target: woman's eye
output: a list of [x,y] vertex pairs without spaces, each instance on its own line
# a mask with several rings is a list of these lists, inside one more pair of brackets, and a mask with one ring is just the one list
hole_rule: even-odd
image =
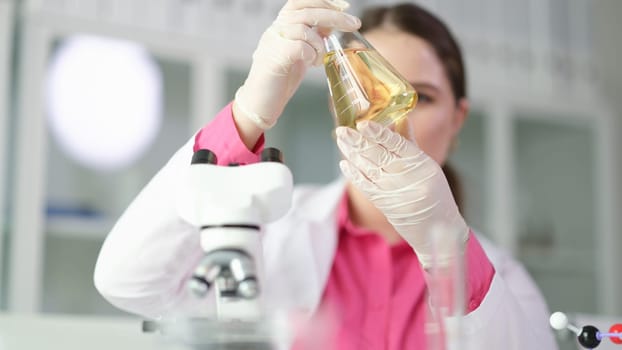
[[425,94],[418,93],[418,102],[416,103],[429,103],[433,101],[431,97],[429,95]]

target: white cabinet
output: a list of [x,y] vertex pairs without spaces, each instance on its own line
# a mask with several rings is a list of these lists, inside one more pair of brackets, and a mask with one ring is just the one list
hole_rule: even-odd
[[56,313],[97,314],[115,314],[120,312],[103,300],[93,286],[93,268],[103,240],[125,208],[139,191],[168,159],[191,135],[190,100],[191,70],[188,64],[159,58],[158,64],[162,72],[164,86],[163,119],[159,133],[147,151],[133,164],[126,168],[107,172],[90,169],[75,162],[60,149],[58,140],[49,134],[46,155],[47,162],[45,194],[41,207],[45,211],[40,302],[41,311]]
[[[507,103],[504,115],[494,115],[495,109],[486,109],[484,104],[469,118],[460,137],[460,145],[451,160],[462,175],[465,188],[467,205],[465,215],[470,223],[513,253],[526,267],[542,290],[551,309],[569,312],[612,314],[620,312],[616,297],[620,292],[620,282],[614,262],[620,242],[611,225],[615,221],[611,193],[616,190],[611,165],[614,153],[606,110],[584,106],[576,109],[569,107],[557,108],[549,106]],[[505,148],[505,163],[512,172],[501,171],[491,155],[499,154],[498,148]],[[494,130],[489,124],[498,123],[494,118],[506,118],[507,128]],[[510,215],[501,220],[493,216],[501,205]],[[504,180],[492,177],[507,174],[509,178]],[[491,135],[500,131],[506,137]],[[498,145],[500,139],[505,145]]]
[[544,292],[552,309],[588,313],[600,312],[598,301],[599,296],[598,289],[607,286],[602,281],[609,276],[605,271],[601,271],[598,261],[601,253],[599,243],[603,234],[599,221],[596,203],[599,199],[598,182],[599,162],[594,124],[530,119],[517,119],[515,123],[516,197],[517,255],[525,264]]

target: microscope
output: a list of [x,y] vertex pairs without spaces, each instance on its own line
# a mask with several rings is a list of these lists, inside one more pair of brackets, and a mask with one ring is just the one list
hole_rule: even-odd
[[271,341],[274,337],[269,318],[262,306],[263,268],[261,234],[262,226],[283,216],[290,209],[293,186],[293,177],[288,167],[284,165],[281,151],[275,148],[266,148],[261,154],[260,162],[246,165],[233,163],[227,166],[217,165],[217,156],[211,150],[201,149],[194,153],[178,204],[180,216],[199,230],[201,248],[205,254],[190,276],[187,285],[195,298],[213,298],[216,312],[208,318],[185,320],[181,322],[159,322],[143,323],[143,330],[149,333],[159,329],[163,334],[169,334],[196,349],[213,349],[272,348]]

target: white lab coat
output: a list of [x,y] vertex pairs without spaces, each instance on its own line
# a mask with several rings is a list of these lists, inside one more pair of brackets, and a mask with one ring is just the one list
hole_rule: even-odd
[[[171,159],[133,201],[108,235],[96,264],[94,280],[98,290],[108,301],[122,309],[150,318],[178,315],[198,316],[208,314],[214,307],[205,299],[197,299],[185,288],[185,283],[202,256],[197,229],[179,218],[176,206],[176,190],[189,166],[194,139],[190,139]],[[340,180],[324,187],[299,187],[295,189],[292,208],[285,217],[266,226],[263,234],[265,281],[263,287],[266,304],[280,309],[303,310],[310,316],[317,308],[330,271],[337,247],[336,220],[336,209],[344,190],[344,182]],[[548,309],[538,289],[520,264],[509,255],[479,237],[480,242],[496,270],[488,293],[479,307],[461,319],[464,349],[556,349],[555,341],[548,325]]]

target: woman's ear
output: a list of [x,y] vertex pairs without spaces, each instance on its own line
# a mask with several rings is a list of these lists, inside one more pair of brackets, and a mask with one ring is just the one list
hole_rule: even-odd
[[454,113],[453,126],[453,132],[454,136],[457,136],[464,124],[468,116],[470,105],[469,101],[464,97],[457,100],[456,108]]

